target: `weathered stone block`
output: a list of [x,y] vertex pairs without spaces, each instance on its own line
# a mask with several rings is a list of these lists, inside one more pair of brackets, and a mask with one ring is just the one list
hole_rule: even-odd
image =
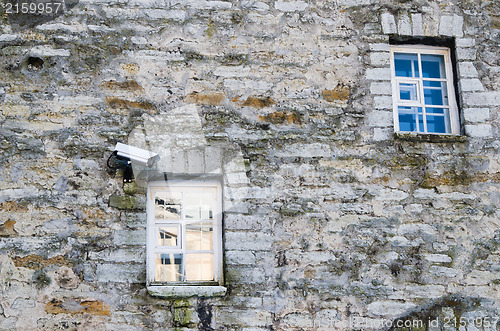
[[416,36],[420,36],[424,35],[423,25],[422,14],[413,14],[411,15],[412,27],[413,35]]
[[458,65],[460,78],[461,77],[478,77],[478,73],[474,65],[474,63],[470,62],[460,62]]
[[133,196],[127,195],[123,196],[113,195],[109,199],[109,206],[120,209],[131,210],[145,210],[146,206],[146,200],[144,196]]
[[465,131],[468,136],[478,138],[483,137],[487,137],[491,136],[492,132],[492,130],[491,125],[487,124],[478,124],[474,125],[465,125]]
[[366,70],[366,79],[371,80],[386,81],[390,81],[391,79],[391,73],[390,68],[370,68]]
[[374,316],[385,316],[390,317],[400,315],[416,306],[411,303],[403,303],[395,301],[377,301],[373,302],[367,306],[368,311]]
[[382,31],[386,34],[392,34],[397,32],[396,29],[396,25],[395,20],[393,15],[389,13],[384,13],[381,15],[381,19]]
[[481,123],[487,122],[490,117],[490,113],[489,108],[466,108],[463,110],[464,114],[464,118],[466,122]]
[[287,12],[304,11],[308,6],[309,5],[305,2],[301,1],[286,1],[288,2],[281,1],[277,1],[275,4],[275,8],[281,11]]
[[476,91],[483,91],[485,90],[480,80],[478,79],[472,78],[474,79],[461,79],[460,81],[460,85],[461,91],[465,92]]
[[392,95],[392,84],[389,82],[372,82],[370,86],[370,94],[387,95]]
[[116,230],[113,235],[114,238],[114,242],[118,245],[135,245],[144,246],[146,242],[146,231],[144,230]]
[[410,20],[410,19],[407,15],[401,14],[400,15],[398,21],[398,27],[397,25],[398,34],[400,35],[404,35],[408,36],[412,35],[412,26]]
[[144,264],[123,264],[115,263],[113,264],[101,264],[97,266],[96,271],[96,280],[99,282],[107,282],[130,283],[144,283],[146,275],[146,269]]
[[370,126],[383,127],[393,126],[393,112],[391,111],[372,111],[368,116],[368,123]]
[[225,235],[225,248],[229,250],[245,250],[249,251],[270,250],[273,243],[273,239],[271,235],[265,233],[255,232],[227,232]]

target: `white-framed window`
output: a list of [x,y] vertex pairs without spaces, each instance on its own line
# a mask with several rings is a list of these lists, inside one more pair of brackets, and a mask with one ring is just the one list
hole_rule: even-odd
[[148,186],[147,201],[147,285],[217,285],[222,284],[222,197],[220,184],[215,181],[193,180],[171,180],[158,182],[150,182]]
[[391,66],[395,132],[412,132],[434,134],[459,134],[459,118],[453,81],[453,74],[449,48],[418,45],[399,45],[390,47],[390,60]]

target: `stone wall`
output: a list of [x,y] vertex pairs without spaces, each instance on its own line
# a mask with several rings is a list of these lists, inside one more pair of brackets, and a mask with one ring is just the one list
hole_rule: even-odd
[[[31,19],[24,27],[19,16],[3,14],[0,38],[0,329],[157,330],[315,330],[388,329],[409,321],[432,321],[430,330],[459,330],[497,330],[500,271],[499,243],[500,167],[499,113],[500,103],[500,7],[495,1],[416,1],[372,0],[300,1],[102,0],[67,3],[67,12],[51,20]],[[106,161],[117,141],[160,152],[158,172],[194,174],[213,173],[223,177],[224,203],[224,274],[228,293],[224,298],[151,298],[145,288],[145,190],[123,190],[122,175],[107,168]],[[463,135],[449,138],[394,134],[389,59],[389,39],[411,36],[438,37],[453,41]]]

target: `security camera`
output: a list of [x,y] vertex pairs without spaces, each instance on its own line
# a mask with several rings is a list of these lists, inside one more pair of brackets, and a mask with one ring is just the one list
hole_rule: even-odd
[[115,152],[118,158],[124,160],[122,159],[127,159],[131,162],[140,164],[148,167],[152,167],[155,162],[160,159],[158,153],[151,152],[147,150],[132,146],[120,143],[117,143],[115,147]]

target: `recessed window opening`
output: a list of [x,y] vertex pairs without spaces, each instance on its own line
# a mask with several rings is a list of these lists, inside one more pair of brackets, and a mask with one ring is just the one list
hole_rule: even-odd
[[459,134],[459,127],[458,108],[456,103],[450,52],[449,48],[418,45],[391,46],[391,61],[395,132],[410,132],[436,134]]
[[220,283],[222,279],[221,210],[221,191],[220,186],[217,182],[197,181],[169,181],[165,183],[150,183],[148,194],[148,283],[190,284],[197,283]]

